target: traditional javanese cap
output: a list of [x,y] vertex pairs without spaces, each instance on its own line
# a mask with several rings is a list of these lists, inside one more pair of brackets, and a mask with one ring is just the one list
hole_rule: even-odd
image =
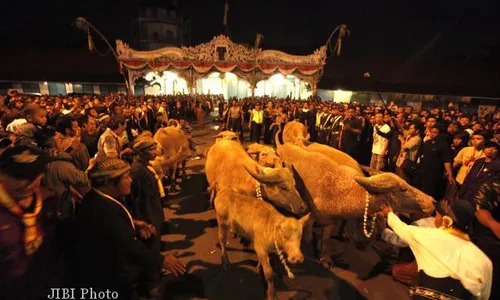
[[20,145],[5,150],[0,157],[0,170],[4,173],[14,178],[21,179],[33,180],[45,171],[45,165],[51,161],[50,156],[32,147]]
[[140,152],[150,148],[157,145],[157,143],[154,139],[151,132],[147,131],[145,131],[139,135],[136,139],[133,145],[133,149],[135,153],[140,153]]
[[97,161],[94,166],[89,172],[89,176],[92,181],[103,181],[120,177],[130,171],[130,167],[129,164],[122,160],[117,158],[105,158],[105,159]]

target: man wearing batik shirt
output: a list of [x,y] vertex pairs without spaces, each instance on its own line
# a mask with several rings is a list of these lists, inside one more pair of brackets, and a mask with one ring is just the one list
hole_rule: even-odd
[[500,199],[500,177],[497,176],[480,187],[479,192],[476,198],[477,206],[476,215],[477,219],[474,225],[474,232],[472,236],[473,242],[489,257],[493,264],[493,274],[491,295],[497,298],[500,293]]
[[118,117],[113,117],[109,122],[106,130],[99,139],[98,144],[98,151],[96,159],[98,160],[106,158],[118,158],[122,155],[126,153],[131,153],[132,151],[128,148],[123,151],[121,150],[123,145],[121,145],[120,140],[120,136],[124,133],[126,124],[125,119]]
[[476,201],[475,200],[480,186],[484,183],[499,175],[500,175],[500,162],[497,158],[499,146],[498,144],[491,142],[487,142],[482,150],[485,157],[475,160],[472,164],[462,186],[458,191],[457,198],[467,201],[474,205]]
[[464,180],[472,167],[475,161],[484,157],[483,149],[486,140],[487,132],[483,131],[478,131],[473,134],[471,140],[471,147],[465,147],[459,151],[457,155],[454,159],[453,164],[453,169],[460,168],[456,177],[456,182],[460,185],[464,184]]
[[58,273],[58,252],[54,233],[55,229],[55,215],[54,211],[55,199],[49,191],[40,188],[45,166],[50,158],[32,147],[22,146],[15,146],[4,151],[0,157],[0,299],[4,300],[33,299],[42,299],[48,295],[47,287],[62,286],[57,277]]

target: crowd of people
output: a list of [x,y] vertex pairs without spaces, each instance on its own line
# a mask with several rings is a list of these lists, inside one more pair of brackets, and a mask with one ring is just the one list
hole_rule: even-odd
[[[165,220],[161,203],[167,196],[160,179],[149,163],[161,150],[152,136],[160,128],[171,125],[170,120],[179,120],[189,134],[190,129],[187,120],[194,120],[203,127],[205,116],[218,108],[218,121],[223,129],[239,132],[242,141],[273,144],[275,135],[287,122],[298,121],[305,125],[312,141],[332,146],[348,154],[360,163],[377,170],[393,172],[437,200],[447,199],[450,205],[438,205],[438,215],[443,217],[433,225],[445,227],[450,235],[478,248],[493,262],[493,278],[479,278],[493,284],[491,295],[500,295],[500,210],[498,201],[500,165],[497,154],[500,140],[500,115],[499,111],[481,117],[464,113],[452,102],[445,108],[414,110],[412,106],[344,104],[323,102],[316,98],[298,100],[261,97],[226,101],[220,96],[194,95],[175,95],[159,97],[112,95],[34,96],[9,91],[8,95],[0,95],[1,131],[0,154],[0,299],[31,299],[48,294],[48,287],[79,286],[120,292],[120,299],[126,299],[137,293],[151,297],[159,295],[161,277],[169,273],[177,275],[185,273],[185,266],[174,256],[163,252],[160,229]],[[389,220],[389,225],[396,234],[409,231],[392,216],[391,207],[382,210]],[[420,269],[421,244],[406,235],[406,247],[411,247]],[[466,260],[456,261],[445,266],[463,277],[472,276],[458,271]],[[401,281],[401,265],[395,264],[392,269],[394,277]],[[476,255],[477,264],[483,263],[475,251],[470,250],[463,255]],[[463,287],[472,294],[479,293],[471,284]],[[413,216],[408,222],[418,221],[425,218]],[[249,128],[249,138],[244,136]],[[437,235],[434,242],[443,237]]]
[[[425,232],[425,242],[409,234],[411,227],[404,227],[397,217],[389,217],[392,209],[388,207],[382,211],[392,229],[386,228],[380,237],[397,248],[410,247],[413,253],[408,257],[402,254],[394,259],[400,262],[392,266],[391,273],[396,280],[409,284],[420,281],[429,282],[418,270],[430,272],[430,276],[461,278],[460,289],[448,282],[444,283],[445,289],[454,290],[458,298],[477,295],[483,300],[493,282],[491,295],[500,295],[500,210],[499,206],[500,162],[497,155],[500,145],[500,110],[483,115],[466,113],[453,103],[449,103],[447,107],[416,110],[411,106],[399,106],[392,102],[387,106],[327,103],[311,99],[299,102],[286,99],[245,99],[241,102],[233,100],[230,105],[219,103],[219,118],[223,128],[240,133],[240,139],[244,141],[244,123],[250,128],[249,142],[273,144],[275,134],[289,122],[298,121],[304,124],[310,137],[309,141],[325,144],[347,153],[360,164],[379,171],[394,172],[409,183],[437,200],[445,200],[439,202],[437,213],[439,220],[433,216],[413,215],[405,221],[421,226],[423,231],[428,227],[444,227],[454,236],[449,243],[452,247],[439,251],[439,245],[447,240],[448,236],[438,235],[432,240],[434,231]],[[460,274],[474,260],[476,274]],[[425,258],[434,255],[442,256],[426,268]],[[463,290],[464,281],[478,279],[480,283],[478,288],[466,283]],[[400,235],[394,243],[394,232],[407,238],[402,247]],[[465,246],[452,240],[457,236],[466,241]],[[459,262],[454,256],[461,252],[466,258]],[[423,251],[427,247],[436,247],[437,253]],[[487,273],[491,266],[490,259],[493,263],[493,275]],[[434,272],[439,267],[451,270]],[[416,289],[427,294],[428,290]],[[442,216],[449,223],[444,224]],[[462,245],[462,251],[455,250]]]
[[181,125],[188,137],[191,129],[187,120],[196,120],[201,126],[204,116],[212,110],[213,104],[221,96],[166,96],[150,98],[115,95],[93,96],[84,95],[58,96],[36,96],[19,94],[11,90],[8,94],[0,96],[1,126],[0,154],[0,299],[44,299],[50,296],[52,287],[92,287],[97,291],[113,291],[122,299],[130,299],[136,295],[153,297],[161,294],[161,277],[170,274],[179,275],[185,273],[185,265],[171,254],[164,253],[161,238],[162,224],[165,220],[162,203],[166,196],[162,181],[149,162],[162,152],[152,135],[162,127]]

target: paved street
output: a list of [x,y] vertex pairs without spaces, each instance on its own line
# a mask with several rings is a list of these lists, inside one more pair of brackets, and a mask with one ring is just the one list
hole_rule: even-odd
[[[244,249],[236,239],[229,238],[229,255],[232,266],[226,273],[220,265],[220,251],[217,247],[217,227],[214,210],[208,210],[208,198],[204,168],[205,159],[188,162],[188,180],[181,184],[182,192],[175,197],[170,197],[164,209],[168,222],[165,227],[163,239],[169,251],[175,251],[188,266],[188,275],[176,280],[167,276],[166,296],[171,299],[265,299],[265,283],[262,278],[255,270],[257,262],[256,255],[252,252]],[[332,238],[330,242],[333,253],[341,253],[343,261],[349,265],[346,269],[336,267],[331,270],[324,269],[315,259],[312,245],[301,245],[306,259],[302,264],[293,266],[292,270],[297,277],[293,280],[288,278],[285,271],[277,261],[273,265],[280,278],[275,280],[279,299],[372,299],[376,300],[389,299],[407,299],[407,291],[406,287],[393,281],[389,275],[379,275],[364,281],[360,279],[366,276],[379,260],[377,254],[369,247],[364,251],[358,251],[352,243],[344,243]],[[202,154],[213,143],[216,132],[213,128],[214,123],[206,123],[204,130],[196,129],[193,134]]]

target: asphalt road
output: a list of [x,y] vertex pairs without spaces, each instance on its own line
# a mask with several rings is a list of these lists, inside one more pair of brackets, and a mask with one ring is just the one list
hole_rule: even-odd
[[[208,210],[208,199],[206,178],[204,172],[204,157],[200,160],[190,161],[187,164],[188,179],[180,184],[182,192],[175,196],[170,196],[164,206],[167,222],[163,229],[163,240],[168,251],[174,252],[188,265],[188,273],[180,278],[166,277],[165,299],[234,299],[245,300],[265,298],[265,282],[262,276],[256,272],[255,267],[257,263],[256,255],[250,250],[246,250],[237,239],[229,238],[229,257],[232,264],[229,271],[224,271],[220,264],[220,251],[217,245],[217,226],[214,210]],[[376,300],[389,299],[407,299],[407,288],[393,280],[389,275],[380,274],[364,281],[379,261],[379,257],[371,247],[363,251],[357,250],[352,242],[343,243],[333,238],[329,242],[331,252],[347,264],[344,268],[336,267],[326,270],[316,261],[312,245],[302,244],[302,250],[306,258],[303,263],[291,267],[296,279],[289,279],[276,259],[273,266],[278,275],[275,283],[279,299],[372,299]],[[212,123],[206,122],[204,128],[195,128],[193,136],[203,154],[214,141],[215,130]]]

